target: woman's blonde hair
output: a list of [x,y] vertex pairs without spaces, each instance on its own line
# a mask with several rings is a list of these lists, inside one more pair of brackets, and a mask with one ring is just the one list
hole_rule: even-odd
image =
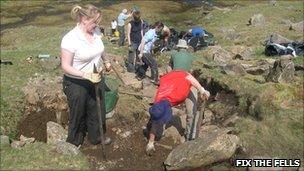
[[78,22],[80,22],[82,17],[86,16],[87,17],[91,19],[96,18],[96,23],[99,23],[101,19],[101,12],[96,6],[92,5],[88,4],[90,5],[84,5],[86,6],[82,7],[78,5],[74,6],[71,11],[71,17]]

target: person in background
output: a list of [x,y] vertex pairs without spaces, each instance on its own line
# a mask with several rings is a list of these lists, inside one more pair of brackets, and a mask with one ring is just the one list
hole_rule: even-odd
[[116,20],[112,20],[111,23],[111,31],[112,37],[117,29],[117,21]]
[[140,11],[138,9],[134,9],[132,10],[133,16],[132,14],[133,18],[128,24],[127,29],[127,36],[129,48],[129,51],[127,63],[127,71],[130,72],[135,72],[135,69],[136,61],[138,61],[139,47],[142,42],[143,32],[143,22],[141,19],[140,15]]
[[[198,93],[196,88],[195,87],[191,87],[190,91],[185,101],[186,107],[186,112],[187,116],[186,121],[186,128],[185,137],[186,141],[189,141],[195,139],[197,123],[199,115],[197,114],[198,98]],[[192,67],[192,63],[194,58],[192,54],[191,54],[187,51],[188,47],[186,40],[182,39],[180,39],[177,44],[178,52],[172,54],[170,60],[169,64],[167,68],[167,72],[169,72],[173,70],[182,70],[191,73]]]
[[171,32],[169,28],[170,27],[164,26],[161,33],[161,36],[163,40],[163,47],[168,47],[169,43],[169,38],[171,34]]
[[[101,72],[103,69],[110,70],[111,65],[105,54],[105,48],[101,38],[101,34],[98,25],[102,17],[101,12],[98,8],[92,5],[87,5],[85,6],[74,6],[71,11],[72,18],[76,20],[77,25],[62,38],[61,45],[61,66],[64,72],[63,81],[63,90],[67,98],[70,112],[69,117],[68,133],[67,142],[75,145],[76,146],[80,146],[83,142],[87,132],[88,132],[88,139],[93,145],[101,143],[101,136],[100,127],[102,124],[104,133],[106,132],[105,112],[104,93],[104,81],[100,73],[93,73],[94,66],[96,66],[99,72]],[[102,119],[103,123],[99,123],[99,117],[97,111],[97,107],[95,91],[95,84],[99,82],[101,93]],[[106,144],[111,142],[110,138],[103,137]]]
[[119,32],[119,38],[118,45],[120,46],[124,46],[125,40],[125,23],[126,19],[130,17],[132,14],[133,13],[127,14],[127,11],[128,13],[127,9],[123,9],[121,13],[119,15],[117,19],[117,28]]
[[143,42],[140,47],[140,54],[138,55],[141,60],[142,58],[142,62],[144,63],[142,67],[144,73],[140,73],[138,74],[138,78],[142,79],[145,75],[145,73],[148,67],[152,68],[151,69],[151,82],[156,85],[160,84],[159,83],[158,74],[158,66],[157,61],[154,56],[152,52],[153,46],[155,41],[157,40],[158,34],[160,34],[164,26],[163,23],[159,22],[156,22],[152,28],[144,35]]
[[191,88],[193,87],[200,92],[200,96],[203,100],[207,100],[210,95],[209,91],[205,90],[197,80],[189,73],[185,71],[181,70],[173,70],[160,78],[160,84],[157,91],[154,101],[153,105],[149,108],[150,118],[147,124],[147,129],[148,143],[146,147],[146,151],[149,156],[155,151],[154,144],[154,140],[159,140],[163,134],[164,128],[167,123],[172,119],[172,111],[171,107],[176,106],[184,102],[188,96]]

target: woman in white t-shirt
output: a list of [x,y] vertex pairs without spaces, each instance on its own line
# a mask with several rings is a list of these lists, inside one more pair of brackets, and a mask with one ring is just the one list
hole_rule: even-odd
[[[89,141],[93,144],[97,144],[101,142],[99,117],[97,113],[97,106],[94,85],[100,82],[101,98],[103,99],[101,103],[103,127],[104,133],[106,129],[105,118],[104,87],[104,81],[99,73],[93,73],[94,65],[95,65],[99,72],[104,68],[109,71],[111,66],[105,57],[104,46],[101,38],[101,34],[97,26],[101,19],[101,13],[99,9],[92,5],[87,5],[83,7],[79,6],[72,7],[71,17],[77,21],[77,25],[64,36],[61,43],[61,65],[64,72],[63,83],[63,90],[67,97],[70,111],[69,118],[69,125],[67,141],[68,142],[77,146],[82,145],[87,131]],[[110,143],[110,138],[105,138],[105,143]]]

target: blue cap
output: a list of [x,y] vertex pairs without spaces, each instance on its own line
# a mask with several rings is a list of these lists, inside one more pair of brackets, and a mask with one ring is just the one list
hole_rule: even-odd
[[172,116],[172,111],[171,106],[168,100],[162,100],[152,105],[149,110],[150,115],[152,120],[157,122],[166,123],[171,120]]

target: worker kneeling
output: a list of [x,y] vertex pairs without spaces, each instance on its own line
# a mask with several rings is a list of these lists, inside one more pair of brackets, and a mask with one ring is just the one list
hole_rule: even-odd
[[150,119],[147,125],[147,134],[149,142],[146,147],[146,151],[149,156],[155,151],[154,145],[154,141],[158,140],[162,137],[165,126],[172,118],[172,111],[171,107],[176,106],[184,102],[188,96],[190,92],[191,87],[195,88],[200,92],[200,96],[203,100],[207,100],[210,95],[209,91],[205,90],[197,80],[189,73],[185,71],[179,70],[174,70],[161,77],[159,87],[155,98],[154,103],[149,110],[150,115]]

